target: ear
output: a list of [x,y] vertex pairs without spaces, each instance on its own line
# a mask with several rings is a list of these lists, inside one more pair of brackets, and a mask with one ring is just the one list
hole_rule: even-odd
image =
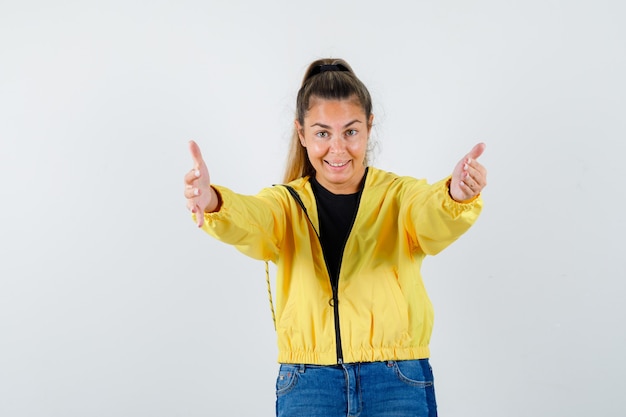
[[304,147],[306,147],[305,139],[304,136],[304,132],[303,128],[297,119],[294,122],[295,128],[297,133],[300,140],[301,145]]

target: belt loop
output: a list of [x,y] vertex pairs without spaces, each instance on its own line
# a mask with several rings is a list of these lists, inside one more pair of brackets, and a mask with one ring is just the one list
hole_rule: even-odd
[[305,364],[299,364],[298,367],[298,372],[301,373],[305,373]]

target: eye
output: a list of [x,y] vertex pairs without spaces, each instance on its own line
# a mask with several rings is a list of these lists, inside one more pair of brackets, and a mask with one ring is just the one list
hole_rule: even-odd
[[320,132],[315,133],[316,137],[321,138],[327,138],[328,136],[328,132],[324,131],[320,131]]
[[347,137],[348,136],[354,136],[358,134],[358,131],[355,129],[351,129],[346,132]]

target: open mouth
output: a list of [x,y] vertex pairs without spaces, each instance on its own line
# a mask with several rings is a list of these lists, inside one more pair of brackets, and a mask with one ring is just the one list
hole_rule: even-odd
[[346,165],[351,161],[347,160],[349,161],[338,162],[334,162],[326,161],[325,162],[332,167],[337,168],[338,168],[342,167]]

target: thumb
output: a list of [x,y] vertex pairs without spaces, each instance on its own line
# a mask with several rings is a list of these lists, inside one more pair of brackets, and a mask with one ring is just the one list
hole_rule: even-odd
[[476,159],[482,155],[486,147],[486,145],[482,142],[475,145],[468,154],[467,156],[472,159]]
[[201,151],[199,147],[195,141],[191,140],[190,142],[189,140],[189,149],[196,168],[200,168],[204,163]]

